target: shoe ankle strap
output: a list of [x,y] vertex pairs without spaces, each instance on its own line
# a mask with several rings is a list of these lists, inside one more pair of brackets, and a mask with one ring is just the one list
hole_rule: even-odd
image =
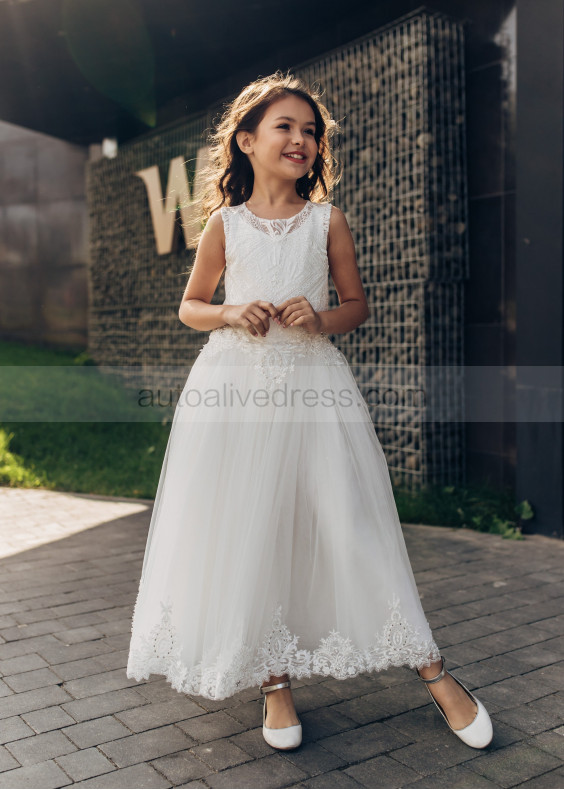
[[427,685],[435,683],[441,680],[444,676],[446,671],[445,666],[445,660],[443,656],[441,656],[442,668],[438,675],[433,678],[427,679],[421,676],[418,670],[417,671],[418,676],[420,680],[427,684]]
[[271,685],[262,687],[260,687],[260,691],[262,694],[281,688],[290,687],[292,681],[286,681]]

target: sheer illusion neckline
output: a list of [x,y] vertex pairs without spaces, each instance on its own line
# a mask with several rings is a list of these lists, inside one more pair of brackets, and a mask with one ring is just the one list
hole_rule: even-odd
[[294,220],[302,214],[311,202],[308,199],[300,211],[288,218],[277,218],[271,219],[260,217],[250,210],[247,205],[247,202],[244,202],[243,205],[244,209],[256,219],[260,220],[262,222],[288,222]]
[[283,238],[295,230],[303,225],[311,213],[313,205],[311,201],[308,200],[301,210],[297,213],[288,218],[282,218],[268,219],[259,217],[252,212],[247,206],[245,202],[241,204],[242,210],[242,216],[250,225],[259,230],[274,238]]

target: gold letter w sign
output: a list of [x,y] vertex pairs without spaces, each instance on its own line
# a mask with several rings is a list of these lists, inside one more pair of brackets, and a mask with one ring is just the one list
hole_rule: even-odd
[[201,227],[196,210],[195,201],[201,196],[202,182],[202,172],[208,161],[209,147],[201,147],[197,153],[193,192],[191,195],[185,165],[185,158],[181,156],[170,159],[166,195],[166,199],[163,199],[158,166],[153,166],[134,173],[143,180],[147,193],[158,255],[170,253],[173,247],[177,225],[176,220],[177,207],[181,214],[183,233],[187,250],[194,247],[193,238],[200,231]]

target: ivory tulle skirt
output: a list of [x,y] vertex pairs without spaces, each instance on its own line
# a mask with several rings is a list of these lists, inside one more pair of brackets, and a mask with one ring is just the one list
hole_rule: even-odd
[[141,579],[133,617],[127,676],[141,681],[153,673],[164,675],[177,691],[220,700],[283,672],[296,679],[316,675],[345,679],[363,672],[403,665],[416,668],[440,657],[419,599],[396,510],[386,460],[367,408],[344,356],[323,336],[314,348],[295,354],[281,346],[252,357],[247,349],[226,341],[201,352],[193,365],[175,411],[152,514]]

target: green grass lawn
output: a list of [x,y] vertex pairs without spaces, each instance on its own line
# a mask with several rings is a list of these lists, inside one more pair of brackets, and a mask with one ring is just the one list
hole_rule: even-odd
[[[170,429],[170,416],[162,422],[143,421],[123,396],[124,388],[98,370],[83,350],[57,351],[0,341],[0,368],[10,366],[10,376],[4,376],[3,399],[7,393],[15,415],[29,413],[31,397],[41,391],[41,406],[53,419],[37,422],[11,420],[0,423],[0,486],[39,487],[48,489],[129,497],[154,498]],[[416,494],[397,489],[394,493],[401,522],[469,528],[519,539],[524,523],[534,516],[527,500],[515,506],[513,493],[484,485],[465,489],[448,486],[433,486]],[[76,404],[114,415],[123,413],[125,421],[66,421],[63,415],[76,413]],[[66,367],[88,366],[87,375],[64,377]]]
[[[110,422],[65,422],[58,411],[56,421],[3,421],[0,425],[0,486],[34,487],[75,492],[147,498],[154,498],[170,428],[170,423],[136,421]],[[13,366],[3,388],[3,399],[9,398],[14,410],[28,408],[26,394],[37,391],[43,382],[41,405],[46,412],[57,407],[63,412],[72,403],[102,403],[108,411],[122,409],[125,416],[129,413],[115,382],[106,378],[93,367],[87,371],[88,377],[73,377],[68,388],[59,391],[61,367],[89,364],[88,356],[80,351],[58,351],[2,341],[0,345],[0,366]],[[21,377],[17,375],[16,365],[23,368]],[[53,376],[43,366],[53,367]]]

